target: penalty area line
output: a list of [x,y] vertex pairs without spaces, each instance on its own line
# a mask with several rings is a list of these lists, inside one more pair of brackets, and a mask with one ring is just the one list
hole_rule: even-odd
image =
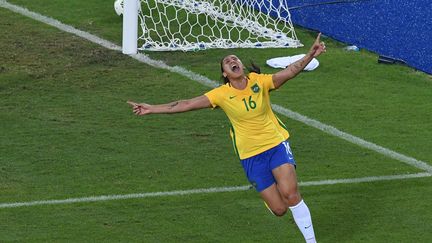
[[[181,196],[199,194],[221,193],[226,192],[246,191],[252,188],[249,184],[245,186],[225,187],[202,188],[200,189],[183,190],[160,192],[154,192],[130,194],[118,195],[109,195],[74,198],[55,200],[45,200],[24,202],[4,203],[0,203],[0,209],[5,208],[15,208],[36,206],[43,205],[71,204],[78,203],[98,202],[131,199],[150,198],[154,197],[175,196]],[[315,186],[324,185],[347,184],[354,184],[359,183],[381,181],[398,180],[427,177],[432,176],[432,174],[424,172],[425,173],[407,174],[402,175],[380,176],[359,178],[326,180],[305,182],[299,182],[299,186]]]

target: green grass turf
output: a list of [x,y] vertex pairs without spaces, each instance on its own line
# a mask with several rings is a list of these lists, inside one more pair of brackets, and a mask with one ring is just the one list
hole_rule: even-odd
[[[302,237],[289,217],[275,218],[266,211],[253,191],[174,197],[128,200],[67,205],[47,206],[1,210],[0,232],[2,236],[2,241],[39,242],[92,242],[96,241],[121,242],[292,242],[303,242]],[[320,242],[428,242],[432,236],[428,226],[432,219],[429,209],[432,192],[429,178],[415,180],[332,186],[308,187],[304,195],[308,197],[309,206],[313,215],[316,234]],[[420,199],[419,192],[425,193]]]
[[[2,19],[0,41],[0,74],[1,114],[0,203],[8,202],[70,198],[98,195],[177,190],[247,184],[240,166],[233,153],[227,131],[228,122],[221,111],[205,110],[171,116],[165,115],[140,118],[133,116],[125,103],[127,99],[158,103],[200,95],[209,89],[178,75],[148,67],[127,57],[0,8]],[[57,241],[236,242],[302,242],[300,234],[288,216],[282,219],[272,218],[254,191],[146,199],[9,209],[0,209],[0,241]],[[328,53],[320,58],[321,66],[314,72],[302,74],[273,95],[274,102],[378,144],[426,161],[431,161],[431,117],[427,115],[430,110],[431,78],[402,66],[384,66],[376,64],[376,55],[364,51],[357,53],[342,52],[340,43],[327,39]],[[428,229],[432,217],[428,209],[431,192],[431,178],[402,181],[381,182],[353,185],[341,185],[301,188],[311,210],[317,234],[321,242],[428,242],[432,237]],[[281,116],[291,130],[292,145],[298,164],[299,181],[304,181],[413,173],[419,170],[369,150],[364,149]],[[77,27],[119,43],[121,23],[112,10],[112,4],[101,4],[105,1],[31,1],[13,1]],[[214,50],[194,53],[149,53],[152,57],[166,61],[171,65],[180,65],[214,79],[218,79],[219,59],[233,51],[245,60],[250,56],[268,72],[275,71],[264,67],[264,59],[280,55],[281,50]],[[312,42],[314,34],[300,29],[297,34],[307,46]],[[283,50],[288,54],[304,53],[308,48]]]

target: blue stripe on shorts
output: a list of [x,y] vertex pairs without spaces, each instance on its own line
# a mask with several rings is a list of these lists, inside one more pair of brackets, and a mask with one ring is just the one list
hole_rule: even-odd
[[259,154],[249,158],[241,160],[242,165],[246,175],[249,181],[255,188],[259,192],[260,192],[272,185],[276,181],[271,171],[283,164],[287,163],[291,164],[296,165],[293,154],[289,145],[289,141],[284,141],[279,145]]

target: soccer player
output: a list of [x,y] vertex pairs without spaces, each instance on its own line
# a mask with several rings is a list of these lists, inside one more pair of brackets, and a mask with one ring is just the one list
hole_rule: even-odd
[[271,75],[252,72],[245,76],[244,66],[239,58],[234,55],[228,55],[221,60],[221,70],[225,83],[201,96],[186,100],[181,100],[165,104],[153,105],[128,101],[136,115],[144,115],[160,113],[176,113],[205,108],[214,108],[219,107],[225,112],[231,123],[230,135],[233,141],[234,148],[240,160],[249,181],[259,193],[268,209],[276,216],[283,216],[289,208],[297,225],[307,242],[316,242],[310,211],[299,193],[295,169],[295,161],[288,140],[289,135],[285,126],[274,114],[271,108],[269,95],[271,91],[279,88],[287,81],[293,78],[302,71],[311,60],[327,50],[324,43],[320,41],[320,33],[308,52],[304,57],[288,66],[283,70]]

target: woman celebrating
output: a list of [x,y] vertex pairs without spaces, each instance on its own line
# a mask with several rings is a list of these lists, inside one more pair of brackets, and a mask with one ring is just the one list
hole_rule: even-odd
[[306,242],[316,242],[310,213],[298,190],[294,158],[287,140],[289,136],[285,126],[274,114],[271,108],[269,92],[278,88],[301,72],[313,58],[326,51],[324,43],[320,41],[320,33],[309,51],[303,58],[290,65],[283,70],[271,75],[252,72],[245,76],[242,61],[234,55],[228,55],[221,60],[221,70],[225,83],[201,96],[186,100],[181,100],[166,104],[152,105],[128,101],[136,115],[144,115],[160,113],[176,113],[205,108],[213,108],[220,107],[226,114],[232,124],[230,132],[234,147],[249,181],[259,193],[268,209],[275,215],[283,216],[289,208],[297,225],[305,238]]

